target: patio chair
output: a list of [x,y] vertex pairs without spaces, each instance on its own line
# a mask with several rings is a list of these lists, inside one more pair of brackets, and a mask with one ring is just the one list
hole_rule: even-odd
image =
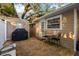
[[45,37],[45,41],[49,41],[49,43],[52,36],[46,35],[42,37]]
[[56,44],[60,45],[60,43],[61,33],[56,34],[58,35],[53,35],[51,39],[50,38],[50,42],[56,43]]

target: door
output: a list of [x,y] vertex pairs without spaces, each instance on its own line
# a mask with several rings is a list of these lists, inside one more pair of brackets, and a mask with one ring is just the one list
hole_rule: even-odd
[[30,37],[36,37],[36,33],[35,24],[30,24]]

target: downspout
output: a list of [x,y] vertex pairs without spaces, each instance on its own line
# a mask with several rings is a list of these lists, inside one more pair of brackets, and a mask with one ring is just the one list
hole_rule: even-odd
[[7,37],[7,21],[5,19],[5,42],[8,38]]
[[75,7],[74,12],[74,52],[76,52],[76,48],[77,38],[77,9]]

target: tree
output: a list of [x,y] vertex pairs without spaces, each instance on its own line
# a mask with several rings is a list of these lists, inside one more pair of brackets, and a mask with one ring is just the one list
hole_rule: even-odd
[[1,13],[7,16],[16,16],[16,14],[13,4],[9,3],[2,3],[1,6]]

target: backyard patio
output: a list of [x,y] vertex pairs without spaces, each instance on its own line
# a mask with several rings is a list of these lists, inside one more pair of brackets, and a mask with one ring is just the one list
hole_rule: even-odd
[[45,42],[47,41],[41,41],[38,39],[34,37],[31,38],[27,39],[29,40],[17,41],[16,42],[16,47],[17,45],[16,50],[16,55],[19,56],[67,56],[65,55],[70,56],[74,55],[73,51],[71,51],[63,47],[59,46],[56,45],[56,44]]
[[[50,7],[47,12],[47,9],[46,10],[40,11],[40,7],[42,4],[21,4],[17,3],[19,4],[1,4],[0,22],[0,31],[1,29],[0,35],[1,33],[0,38],[0,50],[1,48],[0,53],[1,55],[5,56],[7,55],[3,52],[5,52],[5,50],[6,50],[10,51],[6,48],[3,49],[4,51],[3,50],[2,52],[2,48],[6,46],[6,43],[9,49],[9,45],[12,50],[12,52],[8,53],[8,52],[5,53],[7,53],[11,56],[16,56],[14,55],[19,56],[73,56],[76,50],[79,50],[79,48],[77,44],[78,49],[77,47],[76,49],[76,44],[79,38],[77,34],[79,26],[77,28],[77,25],[79,25],[79,23],[75,23],[78,22],[79,16],[78,18],[79,14],[79,4],[70,4],[63,6],[59,7],[59,8],[54,10],[54,8],[50,9]],[[45,7],[47,8],[47,6],[46,5],[51,6],[55,6],[52,4],[47,4],[43,4],[43,6],[45,5]],[[19,7],[23,6],[22,11],[17,7]],[[61,4],[55,4],[58,6]],[[11,9],[9,12],[8,9]],[[38,11],[37,8],[34,7],[38,7]],[[12,12],[11,13],[11,14],[8,13]],[[18,11],[19,10],[21,11]],[[9,44],[10,43],[12,44]]]

